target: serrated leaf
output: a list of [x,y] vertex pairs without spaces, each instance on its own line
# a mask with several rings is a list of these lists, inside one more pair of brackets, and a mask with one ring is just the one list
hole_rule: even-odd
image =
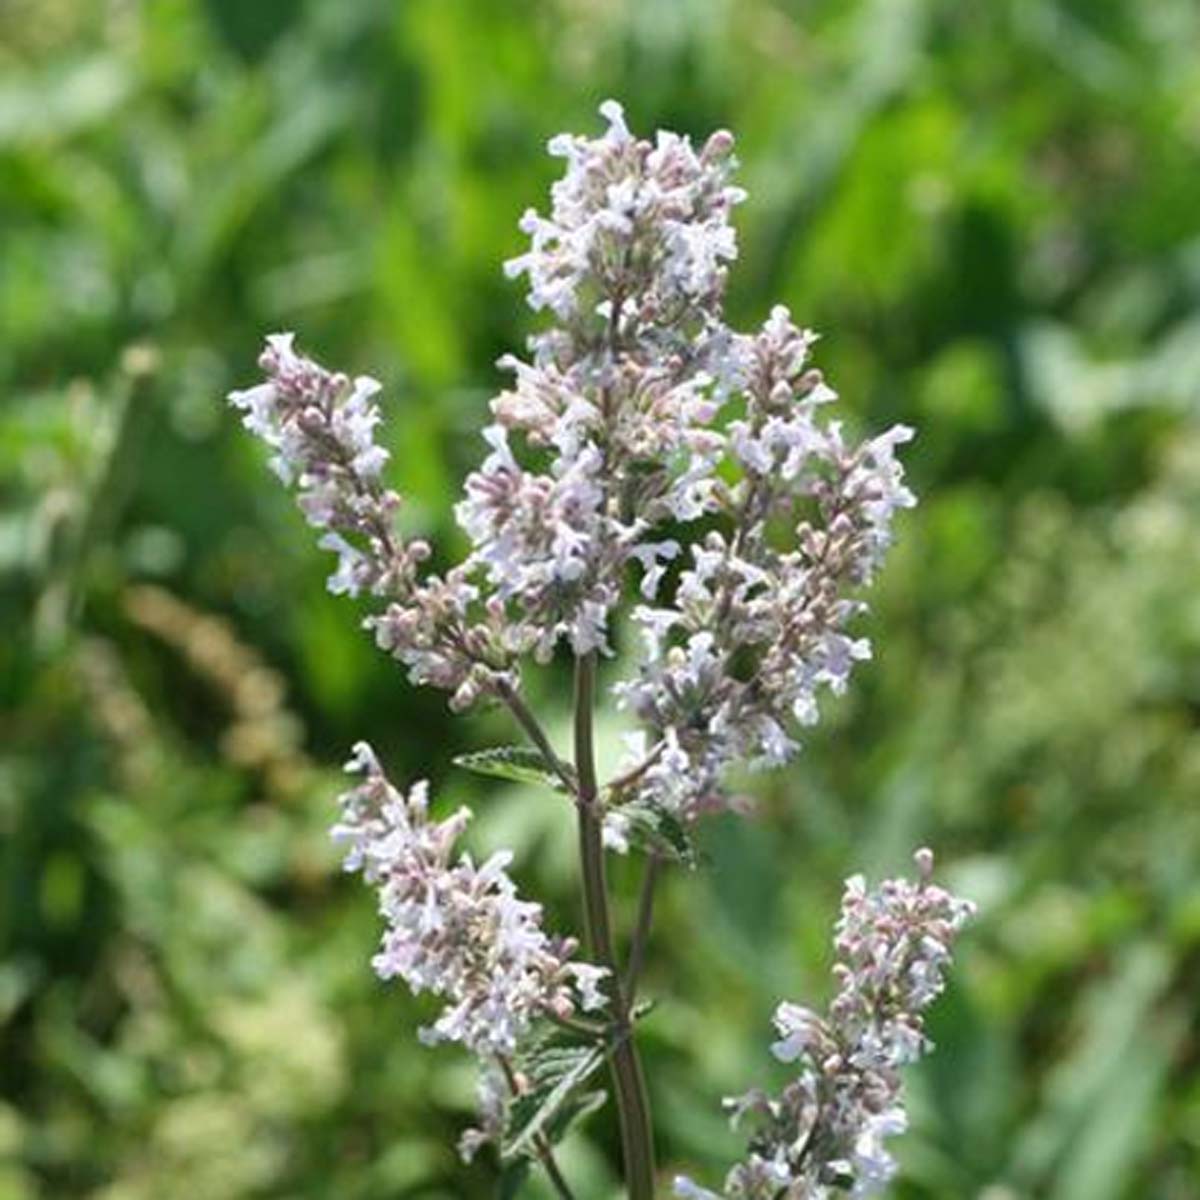
[[697,860],[696,850],[687,831],[678,817],[659,806],[642,801],[634,801],[613,810],[627,822],[628,836],[631,843],[644,851],[655,853],[664,858],[681,862],[693,867]]
[[539,752],[531,748],[519,746],[503,746],[457,756],[453,761],[457,765],[479,774],[519,782],[541,784],[563,793],[568,791],[564,781],[546,765],[545,761]]
[[575,1094],[577,1089],[604,1063],[604,1051],[598,1047],[569,1047],[553,1046],[539,1049],[525,1065],[529,1086],[527,1091],[514,1100],[509,1110],[509,1125],[501,1144],[501,1157],[509,1161],[517,1156],[535,1154],[534,1143],[539,1134],[560,1138],[572,1122],[590,1113],[603,1102],[603,1093]]
[[571,1126],[585,1119],[604,1105],[607,1099],[607,1094],[602,1088],[572,1095],[547,1124],[546,1135],[551,1144],[555,1145],[563,1139]]

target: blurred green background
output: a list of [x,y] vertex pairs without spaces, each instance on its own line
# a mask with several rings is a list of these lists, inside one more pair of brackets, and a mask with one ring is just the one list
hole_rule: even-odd
[[[818,356],[861,430],[902,419],[921,431],[908,461],[923,505],[907,517],[867,625],[877,652],[786,774],[752,781],[759,816],[709,826],[707,870],[667,879],[647,982],[663,1003],[643,1025],[664,1168],[689,1165],[714,1183],[737,1148],[717,1101],[753,1082],[778,1082],[765,1049],[775,1000],[826,997],[829,931],[845,874],[902,870],[914,845],[932,843],[949,882],[982,905],[932,1029],[941,1051],[910,1079],[914,1120],[897,1197],[945,1200],[1195,1200],[1200,1191],[1200,11],[1192,0],[312,0],[0,0],[0,1200],[483,1197],[495,1193],[493,1164],[459,1165],[452,1144],[472,1105],[472,1075],[460,1055],[414,1044],[425,1007],[376,982],[366,965],[378,932],[370,895],[340,875],[325,833],[349,744],[369,736],[400,780],[429,774],[448,801],[476,804],[475,844],[516,846],[519,877],[565,927],[576,920],[570,815],[555,798],[487,787],[449,767],[454,753],[513,737],[502,714],[451,721],[439,694],[414,691],[358,630],[355,609],[322,591],[328,565],[220,398],[252,378],[261,333],[291,327],[322,360],[386,381],[394,482],[411,498],[405,520],[460,553],[449,506],[472,464],[499,353],[521,343],[533,320],[499,263],[521,246],[515,220],[557,173],[543,142],[559,129],[598,130],[598,101],[621,97],[636,129],[735,130],[747,189],[730,317],[750,327],[779,299],[825,334]],[[613,1113],[602,1111],[562,1155],[582,1200],[608,1200],[616,1185]],[[564,675],[531,674],[531,692],[561,735]],[[617,864],[618,908],[627,917],[636,879]]]

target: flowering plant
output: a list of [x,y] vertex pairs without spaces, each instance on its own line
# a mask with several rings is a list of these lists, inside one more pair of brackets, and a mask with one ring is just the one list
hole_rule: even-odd
[[[426,784],[395,788],[367,744],[355,746],[335,837],[346,846],[346,865],[376,889],[385,929],[374,970],[446,1002],[422,1041],[457,1041],[480,1059],[480,1123],[461,1138],[464,1156],[494,1142],[503,1158],[539,1162],[562,1197],[572,1195],[553,1154],[565,1129],[604,1098],[592,1083],[607,1064],[617,1107],[629,1196],[650,1200],[657,1184],[649,1101],[634,1030],[638,986],[658,876],[669,862],[693,863],[692,831],[705,814],[728,804],[723,782],[730,765],[778,766],[796,752],[798,730],[817,721],[822,691],[841,692],[871,644],[851,629],[890,541],[894,512],[914,504],[894,451],[912,435],[903,425],[856,443],[826,413],[837,397],[809,360],[814,338],[778,306],[756,334],[735,333],[723,320],[723,288],[737,248],[730,215],[745,193],[731,184],[733,137],[717,131],[698,152],[686,138],[662,131],[653,143],[633,136],[617,103],[601,106],[609,128],[598,138],[559,135],[548,148],[567,162],[545,217],[530,209],[520,221],[531,245],[506,271],[528,279],[530,305],[553,318],[530,342],[528,358],[503,357],[514,384],[492,400],[486,459],[467,480],[456,514],[473,547],[465,561],[441,576],[427,570],[428,545],[397,533],[398,495],[382,480],[388,454],[376,441],[379,383],[332,372],[296,351],[292,334],[272,335],[260,360],[268,380],[229,398],[274,453],[271,464],[337,561],[329,589],[377,601],[366,622],[380,648],[407,666],[411,680],[446,689],[456,711],[488,698],[507,707],[530,743],[466,757],[463,764],[487,774],[536,778],[568,797],[577,812],[586,945],[545,931],[541,906],[519,898],[503,851],[479,865],[454,849],[469,812],[433,819]],[[799,1071],[778,1098],[756,1091],[728,1104],[755,1125],[746,1159],[730,1171],[721,1195],[769,1200],[876,1194],[895,1171],[883,1139],[904,1127],[898,1068],[926,1050],[921,1013],[940,991],[951,944],[971,908],[931,883],[932,856],[918,851],[919,882],[848,883],[836,940],[838,992],[825,1018],[789,1002],[777,1009],[775,1056]],[[641,725],[628,761],[602,786],[592,740],[597,656],[611,654],[612,624],[633,567],[641,598],[630,614],[643,643],[633,670],[612,692]],[[563,642],[575,660],[574,749],[568,760],[555,749],[522,694],[522,664],[548,661]],[[622,964],[610,920],[605,855],[637,849],[647,855],[639,917]],[[680,1177],[677,1195],[712,1198],[718,1195]]]

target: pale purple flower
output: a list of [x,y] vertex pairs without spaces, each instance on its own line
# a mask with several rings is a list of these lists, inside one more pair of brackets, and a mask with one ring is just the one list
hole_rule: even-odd
[[573,459],[559,459],[552,474],[535,474],[521,469],[511,452],[505,428],[496,424],[484,433],[493,450],[480,469],[466,481],[466,497],[456,508],[458,519],[476,547],[472,562],[481,566],[500,601],[518,600],[523,623],[536,633],[537,656],[547,658],[559,636],[569,636],[578,654],[603,644],[607,613],[620,596],[611,572],[601,567],[615,558],[607,544],[620,531],[604,517],[605,489],[600,477],[604,462],[595,445],[583,444]]
[[822,692],[843,693],[855,663],[871,657],[870,641],[849,631],[851,622],[866,609],[858,591],[869,582],[890,542],[893,513],[914,503],[893,450],[912,435],[902,425],[856,446],[845,441],[840,422],[824,420],[823,411],[837,396],[808,364],[815,335],[792,324],[787,310],[778,306],[757,336],[735,339],[729,392],[745,399],[745,416],[727,424],[722,433],[724,453],[742,473],[736,484],[712,488],[724,524],[690,547],[691,562],[680,574],[672,600],[633,610],[647,647],[636,676],[618,683],[615,694],[660,740],[670,735],[686,751],[693,795],[680,797],[677,785],[650,798],[688,817],[710,804],[728,764],[741,761],[760,768],[784,763],[798,748],[793,730],[817,722]]
[[229,401],[244,412],[244,424],[273,448],[272,465],[283,481],[296,487],[298,504],[311,525],[323,531],[317,544],[337,555],[337,565],[327,581],[330,592],[352,596],[371,595],[382,599],[387,607],[365,619],[380,646],[405,664],[414,682],[432,684],[452,692],[452,706],[460,709],[502,686],[516,686],[512,660],[528,648],[523,630],[510,627],[501,608],[484,606],[480,613],[481,592],[466,569],[452,569],[444,577],[422,571],[431,551],[425,541],[402,539],[394,525],[401,498],[381,481],[389,453],[377,443],[379,382],[362,375],[354,380],[297,353],[292,333],[271,335],[260,360],[268,381],[253,388],[230,393]]
[[285,483],[296,485],[298,502],[311,526],[327,531],[319,543],[339,556],[338,566],[330,580],[331,590],[356,595],[367,592],[382,596],[409,587],[419,564],[429,555],[423,541],[403,542],[394,531],[394,516],[401,502],[397,494],[382,485],[380,476],[389,454],[374,440],[380,414],[374,399],[381,388],[377,381],[363,375],[354,380],[329,370],[296,352],[293,333],[271,334],[259,361],[268,382],[229,395],[230,403],[244,412],[244,424],[274,450],[271,466]]
[[[654,144],[636,138],[628,129],[621,106],[609,99],[599,109],[609,124],[606,134],[595,139],[562,134],[549,141],[549,153],[567,160],[566,174],[553,186],[550,216],[542,217],[531,208],[522,219],[521,228],[531,239],[530,251],[505,265],[510,276],[527,275],[530,284],[529,303],[536,309],[550,309],[562,323],[588,314],[585,308],[589,295],[599,300],[636,300],[665,319],[677,309],[702,307],[724,287],[724,264],[736,257],[736,244],[727,216],[744,195],[725,181],[732,139],[726,132],[714,135],[698,155],[687,139],[663,130]],[[634,293],[622,287],[634,256],[652,264],[649,285]]]
[[924,848],[915,855],[920,873],[918,881],[890,880],[869,891],[860,875],[847,881],[835,937],[837,993],[825,1016],[791,1002],[780,1003],[773,1020],[778,1037],[770,1049],[779,1062],[798,1065],[801,1071],[776,1098],[758,1090],[725,1102],[736,1123],[750,1119],[755,1126],[747,1158],[730,1170],[721,1193],[710,1192],[683,1177],[676,1181],[675,1194],[693,1200],[826,1200],[836,1194],[867,1197],[880,1195],[894,1176],[896,1165],[884,1143],[907,1128],[899,1069],[932,1048],[924,1033],[924,1011],[941,992],[953,941],[975,908],[930,882],[932,854]]
[[429,991],[445,1000],[445,1007],[432,1025],[420,1032],[426,1044],[456,1040],[483,1057],[512,1054],[533,1021],[546,1014],[569,1015],[575,1008],[596,1009],[605,1003],[599,987],[603,969],[571,960],[576,943],[544,933],[540,905],[521,900],[507,871],[512,855],[501,851],[477,867],[468,854],[454,858],[455,845],[470,817],[465,808],[438,822],[430,818],[428,786],[420,781],[405,794],[391,786],[369,746],[359,742],[346,769],[364,778],[341,797],[342,816],[331,834],[346,847],[345,869],[359,872],[377,891],[385,928],[381,947],[372,963],[382,979],[401,978],[414,993]]
[[[742,193],[729,185],[732,138],[716,134],[698,154],[686,139],[664,132],[652,143],[631,134],[619,105],[609,101],[601,107],[609,128],[597,139],[563,135],[550,142],[551,153],[566,159],[566,174],[553,186],[551,212],[544,218],[531,210],[520,220],[531,249],[508,264],[509,275],[528,277],[532,307],[551,312],[558,323],[531,339],[531,362],[506,354],[499,364],[515,374],[515,385],[491,403],[496,424],[485,433],[491,452],[470,479],[456,514],[475,547],[470,564],[480,567],[541,659],[565,639],[577,654],[609,649],[609,614],[620,600],[629,561],[641,563],[645,595],[653,596],[673,549],[652,531],[665,520],[692,519],[716,508],[714,473],[723,440],[710,426],[718,413],[730,336],[720,320],[726,264],[737,252],[729,215]],[[531,448],[551,451],[550,462],[537,471],[524,464],[514,434]]]

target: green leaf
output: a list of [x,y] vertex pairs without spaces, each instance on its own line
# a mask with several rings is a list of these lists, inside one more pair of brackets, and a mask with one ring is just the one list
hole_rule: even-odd
[[529,1083],[528,1089],[512,1103],[509,1112],[509,1123],[501,1147],[501,1157],[507,1161],[521,1155],[532,1156],[536,1154],[534,1143],[539,1134],[544,1134],[553,1141],[562,1137],[571,1123],[591,1113],[603,1103],[604,1092],[577,1093],[577,1089],[604,1063],[604,1053],[601,1047],[548,1045],[539,1047],[522,1066]]
[[479,774],[518,782],[542,784],[563,793],[568,790],[563,780],[549,768],[539,752],[531,748],[519,746],[503,746],[457,756],[453,761],[459,766]]
[[697,853],[689,834],[677,816],[658,805],[638,799],[612,810],[627,821],[627,833],[630,843],[645,851],[691,866],[697,865]]
[[497,1200],[517,1200],[529,1174],[531,1164],[529,1158],[521,1158],[505,1166],[502,1170],[497,1189]]
[[546,1126],[546,1135],[551,1144],[555,1145],[563,1139],[571,1126],[585,1119],[604,1105],[608,1095],[604,1089],[593,1089],[570,1096],[549,1121]]

